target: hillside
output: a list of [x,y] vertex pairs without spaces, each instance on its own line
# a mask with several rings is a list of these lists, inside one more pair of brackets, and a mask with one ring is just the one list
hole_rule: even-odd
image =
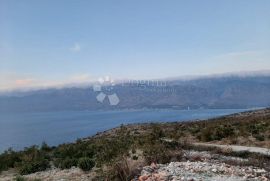
[[75,87],[71,88],[53,89],[47,89],[22,92],[18,91],[2,93],[0,97],[0,112],[50,111],[73,110],[87,110],[110,109],[120,109],[163,108],[186,109],[189,107],[190,109],[223,108],[239,108],[268,107],[270,104],[270,76],[250,76],[242,77],[238,76],[210,77],[204,77],[192,80],[169,80],[167,81],[161,80],[159,85],[155,84],[141,83],[121,83],[114,86],[112,91],[106,91],[106,87],[102,87],[103,92],[109,94],[116,93],[120,100],[119,104],[115,106],[110,106],[107,99],[102,103],[98,102],[96,98],[99,92],[94,92],[92,86],[84,88]]
[[[205,146],[196,145],[192,144],[199,142],[203,143],[230,144],[250,146],[258,146],[270,148],[270,109],[261,109],[263,110],[251,111],[203,121],[199,121],[187,122],[138,124],[121,126],[104,132],[88,138],[80,139],[75,143],[69,144],[63,144],[56,147],[50,147],[44,143],[40,148],[36,146],[30,147],[20,152],[16,152],[9,150],[0,156],[0,168],[2,172],[0,179],[4,180],[13,177],[18,173],[25,175],[24,177],[29,179],[40,178],[45,180],[49,178],[65,178],[69,180],[129,180],[138,178],[148,174],[147,178],[158,176],[153,174],[165,169],[177,169],[181,164],[186,167],[186,172],[181,171],[182,175],[190,173],[193,178],[201,178],[206,170],[212,169],[208,174],[207,179],[212,180],[221,175],[223,179],[235,177],[239,180],[243,180],[245,175],[246,180],[266,180],[270,178],[270,156],[244,151],[236,152],[229,149],[222,149]],[[152,163],[159,163],[155,166],[143,167]],[[200,168],[200,164],[205,165]],[[30,174],[36,172],[38,174]]]

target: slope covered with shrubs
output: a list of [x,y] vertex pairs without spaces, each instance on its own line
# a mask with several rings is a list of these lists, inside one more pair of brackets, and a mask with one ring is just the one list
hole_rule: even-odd
[[[149,164],[152,162],[165,163],[175,160],[180,160],[182,156],[182,149],[193,149],[190,142],[206,142],[211,141],[228,142],[238,144],[249,144],[248,139],[254,139],[253,145],[261,145],[267,147],[270,137],[270,109],[264,109],[264,110],[242,113],[204,121],[164,123],[154,123],[122,126],[88,138],[78,140],[74,143],[68,144],[63,144],[56,147],[51,147],[44,143],[40,146],[33,146],[22,151],[16,152],[10,149],[0,155],[0,171],[7,170],[13,167],[22,175],[44,170],[51,168],[53,166],[63,169],[67,169],[74,166],[80,168],[84,171],[88,171],[94,168],[98,171],[100,176],[112,179],[117,178],[131,178],[136,174],[136,170],[131,169],[127,164],[128,160],[132,160]],[[143,153],[137,154],[138,150]],[[267,158],[269,162],[270,164],[270,158]]]

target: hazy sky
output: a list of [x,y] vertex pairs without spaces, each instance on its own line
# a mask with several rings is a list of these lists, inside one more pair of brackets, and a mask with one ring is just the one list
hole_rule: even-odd
[[81,82],[101,76],[109,75],[115,78],[136,78],[145,79],[200,74],[208,74],[241,71],[270,70],[270,0],[170,0],[54,0],[0,0],[0,89],[13,88],[26,86],[49,85],[60,83]]

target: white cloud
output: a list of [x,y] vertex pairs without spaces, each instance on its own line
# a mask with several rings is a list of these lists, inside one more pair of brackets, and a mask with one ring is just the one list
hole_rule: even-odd
[[90,75],[88,74],[79,74],[75,75],[70,78],[70,82],[80,83],[83,82],[88,82],[92,80]]
[[81,47],[79,43],[74,43],[74,44],[70,49],[70,51],[75,52],[80,52],[81,51]]
[[59,79],[56,78],[52,80],[50,79],[45,79],[41,77],[38,77],[34,75],[30,74],[23,74],[11,72],[0,72],[0,92],[3,91],[7,91],[9,90],[20,89],[24,90],[31,89],[47,88],[52,87],[58,87],[58,88],[67,86],[76,85],[80,86],[81,85],[88,85],[95,80],[94,77],[90,76],[90,74],[85,73],[81,73],[73,75],[70,75],[65,78]]
[[0,90],[10,89],[21,88],[37,85],[36,84],[39,82],[35,79],[30,75],[25,75],[27,74],[20,75],[15,73],[9,72],[1,72],[0,75]]

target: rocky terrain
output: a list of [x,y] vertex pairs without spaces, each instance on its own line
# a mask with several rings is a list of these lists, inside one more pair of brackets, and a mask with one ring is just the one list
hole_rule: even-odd
[[266,175],[269,174],[263,169],[252,167],[248,167],[234,166],[223,163],[218,162],[214,163],[208,162],[192,162],[186,161],[188,162],[172,162],[168,164],[156,164],[158,165],[153,164],[149,166],[144,167],[139,178],[133,180],[146,181],[165,181],[170,180],[174,181],[178,180],[185,181],[218,181],[239,181],[250,180],[248,181],[256,180],[267,181],[269,180]]
[[[247,165],[249,159],[245,159],[231,156],[225,156],[221,154],[216,154],[206,151],[201,151],[185,150],[181,161],[172,162],[165,164],[158,164],[152,163],[151,165],[142,167],[139,175],[138,175],[131,181],[202,181],[269,181],[270,173],[263,168]],[[62,170],[58,168],[54,168],[44,171],[42,171],[23,176],[24,179],[32,181],[34,180],[55,181],[87,181],[94,180],[97,170],[95,169],[91,171],[85,172],[78,168],[74,167]],[[0,181],[7,181],[14,180],[15,176],[9,172],[3,172],[0,176]]]
[[[187,153],[186,157],[193,160],[191,161],[171,162],[167,164],[155,164],[153,163],[149,166],[144,166],[141,172],[141,175],[135,178],[134,181],[178,181],[176,180],[185,181],[223,181],[250,181],[254,180],[267,181],[269,180],[269,172],[263,169],[257,167],[249,166],[239,166],[247,161],[247,160],[234,157],[228,157],[214,154],[212,155],[206,152],[196,152],[192,151]],[[229,164],[230,162],[233,163],[237,162],[240,163],[239,165]]]

